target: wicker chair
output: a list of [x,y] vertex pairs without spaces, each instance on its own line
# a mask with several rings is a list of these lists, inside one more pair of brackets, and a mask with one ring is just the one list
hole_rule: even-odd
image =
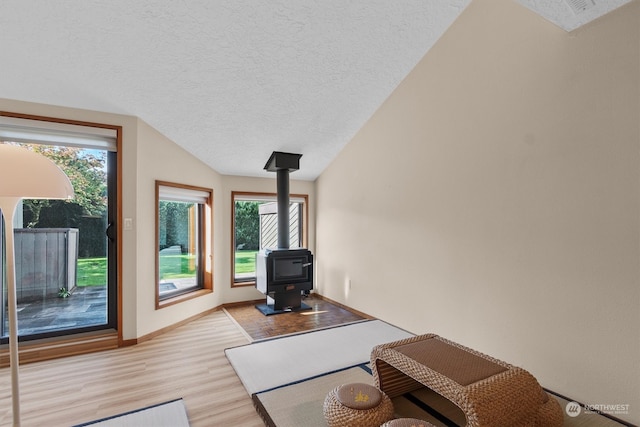
[[554,427],[563,425],[563,413],[557,401],[546,393],[531,374],[522,368],[516,367],[433,334],[427,334],[373,347],[371,355],[371,365],[376,386],[392,398],[426,386],[458,406],[465,415],[468,427]]

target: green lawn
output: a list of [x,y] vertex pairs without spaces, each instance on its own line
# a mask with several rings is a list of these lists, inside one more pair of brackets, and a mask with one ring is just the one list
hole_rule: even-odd
[[196,275],[195,263],[193,261],[195,256],[191,255],[160,255],[160,279],[172,279],[192,277]]
[[[106,258],[102,257],[100,258],[83,258],[78,260],[77,265],[77,286],[93,286],[106,284]],[[166,279],[190,277],[196,273],[190,269],[189,262],[191,257],[187,255],[169,255],[161,257],[161,278]],[[238,274],[255,272],[255,256],[258,251],[248,251],[236,251],[235,262],[235,273]]]
[[[77,264],[77,286],[87,286],[106,285],[106,279],[107,263],[105,257],[99,257],[97,258],[86,258],[78,259]],[[190,262],[193,257],[188,255],[168,255],[166,256],[161,256],[161,271],[160,277],[164,279],[170,279],[190,277],[195,276],[195,270],[191,268]]]
[[255,250],[242,250],[240,251],[236,251],[235,258],[235,274],[250,273],[255,272],[255,258],[257,251]]
[[105,257],[99,258],[88,258],[78,259],[77,264],[77,286],[85,286],[106,285],[106,270],[107,266]]

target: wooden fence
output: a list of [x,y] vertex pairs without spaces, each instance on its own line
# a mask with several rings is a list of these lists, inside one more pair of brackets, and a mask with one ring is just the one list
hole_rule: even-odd
[[63,288],[72,291],[76,285],[78,249],[78,239],[79,235],[77,229],[44,228],[42,229],[16,229],[14,241],[15,245],[16,275],[16,295],[18,302],[51,297],[57,297],[59,290]]

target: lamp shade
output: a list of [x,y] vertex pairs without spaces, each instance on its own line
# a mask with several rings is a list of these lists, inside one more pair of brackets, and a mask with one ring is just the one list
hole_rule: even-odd
[[74,197],[73,187],[68,177],[54,162],[42,155],[21,147],[4,144],[0,144],[0,197],[14,197],[28,199],[69,199]]

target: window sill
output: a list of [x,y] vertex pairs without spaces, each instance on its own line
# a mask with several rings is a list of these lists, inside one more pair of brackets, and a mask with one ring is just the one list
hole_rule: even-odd
[[162,300],[156,301],[156,309],[160,309],[192,299],[200,297],[214,292],[210,289],[200,289],[195,291],[175,296],[176,297],[169,298]]
[[254,280],[250,281],[234,282],[231,285],[232,288],[241,287],[255,286],[256,285],[256,281]]

